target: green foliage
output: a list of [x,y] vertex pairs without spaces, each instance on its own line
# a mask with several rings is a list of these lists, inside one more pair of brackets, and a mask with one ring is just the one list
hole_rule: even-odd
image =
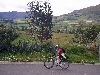
[[51,56],[51,53],[45,52],[43,49],[41,52],[37,52],[35,51],[24,53],[26,52],[22,53],[17,52],[15,53],[16,52],[8,53],[10,52],[0,53],[0,61],[5,61],[18,62],[29,62],[38,61],[42,61],[46,58]]
[[85,30],[84,33],[83,37],[88,39],[89,40],[93,41],[97,36],[100,30],[99,26],[94,25],[90,27]]
[[[96,25],[91,25],[85,29],[84,30],[82,29],[77,29],[77,30],[74,35],[75,38],[79,38],[79,41],[81,41],[81,43],[86,44],[90,43],[95,40],[95,39],[99,33],[100,31],[100,25],[98,24]],[[80,40],[80,38],[81,38],[81,39]]]
[[70,59],[70,62],[77,63],[82,63],[82,61],[85,63],[94,64],[96,61],[96,63],[99,62],[98,59],[98,57],[91,56],[93,57],[91,58],[90,58],[84,55],[81,55],[71,54],[69,55]]
[[[24,52],[20,52],[19,48],[22,48],[18,46],[19,41],[20,40],[21,42],[26,41],[24,42],[29,41],[29,48],[33,41],[34,42],[36,41],[28,34],[22,31],[19,31],[21,32],[17,32],[19,33],[19,37],[12,42],[14,45],[15,43],[18,48],[16,48],[18,49],[12,52],[8,52],[0,53],[0,60],[5,61],[15,61],[13,62],[20,61],[25,62],[40,61],[44,61],[42,60],[51,56],[51,54],[47,49],[47,44],[53,43],[51,42],[44,42],[42,43],[42,47],[43,47],[41,51],[37,52],[36,50],[32,50],[28,51],[26,49],[26,51],[22,49],[23,51]],[[66,51],[70,59],[70,62],[74,62],[79,63],[83,60],[88,63],[94,63],[91,61],[98,62],[98,56],[96,51],[95,53],[95,50],[93,48],[89,49],[85,48],[87,47],[82,46],[78,46],[73,44],[73,45],[68,44],[66,45],[62,45],[62,46]],[[73,43],[72,41],[71,43]],[[54,41],[53,42],[54,44]]]
[[16,33],[15,29],[11,27],[12,28],[8,28],[4,27],[4,26],[3,24],[0,28],[0,50],[4,50],[4,51],[10,48],[11,46],[11,42],[15,40],[17,37],[18,39],[19,34],[18,36],[18,33]]
[[28,22],[28,23],[30,26],[31,28],[33,26],[34,29],[32,30],[34,30],[33,33],[37,33],[39,35],[37,35],[39,40],[42,42],[45,40],[47,40],[53,37],[51,37],[52,35],[51,28],[53,27],[52,20],[52,14],[51,7],[50,3],[49,3],[45,1],[46,2],[37,1],[33,1],[31,2],[30,2],[27,4],[29,9],[30,10],[26,12],[28,15],[28,19],[29,17]]
[[79,54],[80,55],[86,53],[86,48],[83,46],[79,46],[75,45],[71,46],[67,45],[69,46],[64,47],[67,51],[68,54]]
[[63,46],[63,47],[66,51],[70,59],[70,62],[80,63],[83,59],[85,61],[83,62],[90,63],[91,63],[91,61],[99,62],[98,61],[98,54],[93,48],[89,49],[85,48],[87,47],[82,46],[72,45],[73,46],[67,45]]
[[20,31],[17,33],[19,33],[19,37],[17,38],[13,41],[12,40],[12,44],[18,45],[19,41],[24,42],[25,41],[29,41],[27,42],[31,43],[36,40],[33,38],[32,37],[32,36],[24,32]]

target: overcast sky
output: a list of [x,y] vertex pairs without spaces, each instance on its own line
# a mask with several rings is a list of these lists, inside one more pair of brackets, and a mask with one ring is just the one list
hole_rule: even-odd
[[[49,0],[50,4],[51,2],[51,6],[53,11],[53,15],[56,16],[62,15],[65,14],[70,13],[74,10],[78,10],[84,8],[92,6],[95,6],[100,4],[100,0]],[[20,11],[26,12],[25,11],[27,8],[27,3],[35,0],[0,0],[0,12],[16,11],[17,11],[21,12]],[[39,0],[42,1],[48,1],[48,0]]]

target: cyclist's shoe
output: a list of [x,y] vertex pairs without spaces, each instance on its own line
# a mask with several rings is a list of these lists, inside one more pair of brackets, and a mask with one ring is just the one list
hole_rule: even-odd
[[59,62],[58,64],[57,62],[56,67],[59,66]]
[[56,67],[60,65],[61,64],[61,60],[59,63],[57,63]]
[[61,61],[58,63],[61,64]]
[[58,65],[57,63],[56,68]]

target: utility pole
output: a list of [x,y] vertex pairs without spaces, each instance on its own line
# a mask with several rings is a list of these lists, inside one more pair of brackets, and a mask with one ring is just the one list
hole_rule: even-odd
[[100,44],[99,46],[99,63],[100,61]]
[[[100,42],[99,43],[99,63],[100,61]],[[97,36],[100,41],[100,33],[100,31],[99,34]]]

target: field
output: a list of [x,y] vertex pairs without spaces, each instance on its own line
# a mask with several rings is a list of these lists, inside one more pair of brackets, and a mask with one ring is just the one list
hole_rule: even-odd
[[52,40],[51,40],[54,44],[58,44],[62,46],[68,44],[72,37],[73,39],[74,35],[73,34],[61,33],[53,33]]

